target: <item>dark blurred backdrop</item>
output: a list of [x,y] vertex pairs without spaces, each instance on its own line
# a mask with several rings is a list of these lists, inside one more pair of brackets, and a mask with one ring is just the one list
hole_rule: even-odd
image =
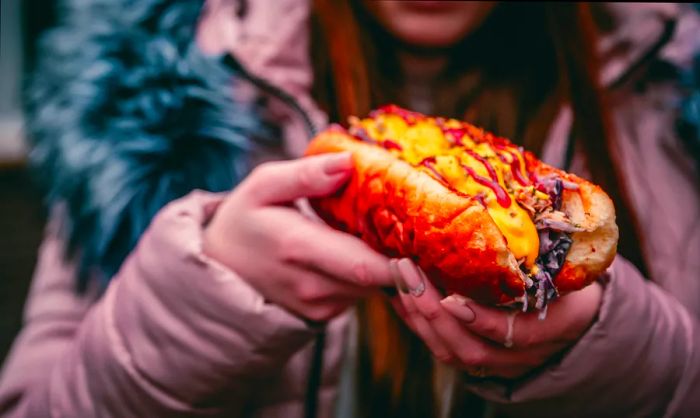
[[40,192],[35,185],[27,165],[27,142],[22,131],[22,84],[31,73],[36,59],[37,41],[41,33],[54,23],[56,12],[55,2],[50,0],[1,0],[0,5],[0,200],[0,364],[5,357],[21,325],[23,304],[28,290],[45,221],[45,215]]

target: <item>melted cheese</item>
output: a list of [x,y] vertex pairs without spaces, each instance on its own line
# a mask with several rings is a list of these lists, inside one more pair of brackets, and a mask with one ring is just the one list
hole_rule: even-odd
[[530,218],[529,214],[519,206],[514,205],[510,208],[506,209],[489,204],[488,211],[494,221],[507,240],[508,247],[517,259],[525,258],[524,264],[531,268],[534,264],[539,252],[539,238],[534,224]]
[[[391,114],[381,114],[372,119],[364,119],[358,123],[371,137],[380,142],[388,140],[400,145],[403,150],[391,150],[399,157],[420,169],[430,172],[428,168],[420,165],[426,158],[435,157],[434,168],[455,190],[471,196],[481,196],[488,213],[505,238],[509,249],[518,260],[524,260],[525,266],[532,267],[539,253],[539,240],[536,228],[528,212],[516,203],[515,194],[524,187],[512,179],[511,166],[500,158],[495,148],[488,142],[476,142],[467,135],[460,138],[460,145],[456,145],[448,139],[434,118],[420,118],[412,124],[408,124],[402,117]],[[476,158],[466,153],[464,149],[469,149],[487,160],[495,172],[498,184],[505,190],[511,200],[510,207],[505,207],[498,202],[492,188],[479,183],[465,171],[464,166],[471,167],[477,175],[490,179],[490,174],[485,165]],[[507,149],[513,154],[505,153],[507,162],[518,157],[523,177],[527,178],[522,154],[512,146]],[[451,119],[443,122],[443,128],[458,129],[464,126],[461,122]]]

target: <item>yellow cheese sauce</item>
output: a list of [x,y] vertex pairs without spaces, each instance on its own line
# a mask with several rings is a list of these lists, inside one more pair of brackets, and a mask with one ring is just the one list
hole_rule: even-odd
[[502,139],[496,142],[483,131],[465,123],[452,119],[432,118],[399,109],[404,113],[395,114],[396,108],[384,111],[380,110],[369,118],[360,120],[355,118],[351,120],[351,131],[364,130],[370,138],[410,164],[429,173],[452,189],[473,197],[480,201],[506,239],[509,250],[530,269],[538,256],[539,242],[537,231],[529,213],[517,203],[517,196],[521,193],[538,194],[548,198],[546,194],[536,191],[529,181],[524,159],[519,149]]

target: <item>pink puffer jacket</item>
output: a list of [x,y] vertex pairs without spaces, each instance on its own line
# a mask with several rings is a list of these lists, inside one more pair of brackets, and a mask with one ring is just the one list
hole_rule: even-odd
[[[0,376],[0,414],[4,417],[104,417],[208,416],[301,417],[315,329],[278,306],[269,304],[240,277],[203,255],[201,248],[202,227],[215,211],[221,196],[196,191],[162,209],[103,296],[77,297],[73,291],[74,266],[64,263],[54,225],[49,226],[27,306],[25,325]],[[513,389],[494,384],[468,387],[511,416],[609,416],[613,417],[696,416],[700,408],[700,198],[697,176],[672,130],[673,115],[654,104],[663,98],[664,88],[639,94],[626,87],[615,91],[613,107],[626,180],[645,229],[645,252],[652,280],[648,282],[631,264],[618,257],[611,268],[599,316],[593,326],[559,363]],[[298,0],[254,1],[244,19],[236,19],[228,1],[211,0],[200,25],[199,40],[203,50],[210,53],[232,52],[248,70],[292,94],[318,125],[326,120],[310,98],[311,73],[308,59],[307,2]],[[607,46],[631,40],[640,46],[612,59],[603,78],[610,85],[661,36],[663,17],[677,17],[679,10],[670,5],[640,7]],[[318,416],[333,416],[350,315],[344,315],[328,325]],[[671,43],[661,52],[678,64],[693,52],[698,36],[697,17],[686,12]],[[289,153],[299,156],[307,139],[298,116],[283,107],[273,109],[284,124]],[[556,164],[562,161],[571,118],[564,108],[546,147],[543,159]]]

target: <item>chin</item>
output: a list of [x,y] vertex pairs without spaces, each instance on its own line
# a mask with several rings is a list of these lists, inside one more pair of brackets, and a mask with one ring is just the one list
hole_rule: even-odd
[[446,30],[445,26],[441,26],[433,22],[426,24],[418,24],[408,27],[388,28],[393,36],[407,44],[425,48],[444,48],[452,46],[456,44],[466,37],[470,31],[468,29],[458,28],[455,30]]
[[396,38],[402,42],[420,47],[435,47],[442,48],[451,46],[461,41],[480,26],[483,21],[491,12],[495,3],[485,2],[434,2],[388,1],[383,2],[371,1],[364,1],[365,5],[370,12],[384,28]]

